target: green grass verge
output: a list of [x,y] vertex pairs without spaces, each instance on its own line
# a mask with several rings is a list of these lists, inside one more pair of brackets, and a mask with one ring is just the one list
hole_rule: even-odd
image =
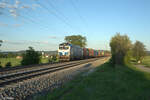
[[148,67],[150,67],[150,56],[147,56],[143,59],[142,64],[143,64],[147,66]]
[[44,63],[48,63],[49,62],[49,58],[41,58],[41,61],[39,62]]
[[0,58],[1,65],[4,67],[6,64],[6,63],[11,62],[12,66],[17,66],[21,65],[21,60],[23,59],[10,58]]
[[[10,58],[0,58],[0,60],[2,67],[5,67],[6,63],[11,62],[11,63],[13,67],[16,66],[20,66],[21,64],[22,59]],[[41,58],[41,61],[40,62],[44,64],[44,63],[48,63],[49,62],[49,58]]]
[[43,96],[38,96],[33,100],[150,100],[150,74],[145,72],[145,73],[138,70],[133,67],[123,66],[117,66],[116,68],[112,68],[110,64],[108,63],[106,63],[97,68],[97,69],[95,72],[87,76],[79,76],[77,77],[72,81],[64,85],[62,88],[56,89],[52,92],[50,92]]

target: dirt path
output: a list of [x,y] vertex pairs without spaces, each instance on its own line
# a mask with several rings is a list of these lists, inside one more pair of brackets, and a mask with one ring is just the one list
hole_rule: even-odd
[[148,72],[150,73],[150,68],[146,67],[144,66],[146,65],[135,65],[137,68],[143,71]]
[[[87,76],[88,75],[96,70],[95,68],[98,67],[106,62],[111,58],[109,57],[105,57],[105,58],[97,60],[98,61],[94,61],[94,62],[89,64],[87,70],[86,68],[87,72],[83,74],[83,76]],[[84,69],[85,69],[85,68],[84,67]]]

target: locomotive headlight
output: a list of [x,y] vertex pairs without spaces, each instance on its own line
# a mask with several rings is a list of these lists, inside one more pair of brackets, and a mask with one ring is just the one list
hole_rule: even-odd
[[62,56],[63,55],[62,52],[59,52],[59,56]]
[[68,55],[70,53],[66,52],[65,51],[65,55]]

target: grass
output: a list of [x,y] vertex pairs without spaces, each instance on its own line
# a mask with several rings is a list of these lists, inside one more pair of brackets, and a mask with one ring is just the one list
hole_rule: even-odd
[[21,60],[23,59],[10,58],[0,58],[1,65],[4,67],[6,64],[6,63],[11,62],[12,66],[17,66],[21,65]]
[[41,58],[41,63],[48,63],[49,62],[49,58]]
[[142,63],[148,67],[150,67],[150,56],[147,56],[143,59]]
[[72,81],[64,85],[62,88],[56,89],[52,92],[50,92],[45,95],[34,98],[34,100],[150,100],[150,74],[145,72],[142,72],[131,66],[117,66],[116,68],[112,68],[110,64],[108,63],[106,63],[98,67],[96,71],[88,76],[78,76]]
[[[0,58],[0,60],[2,67],[5,67],[6,63],[11,62],[11,63],[13,67],[16,66],[20,66],[21,64],[22,59],[10,58]],[[49,58],[41,58],[41,63],[48,63],[49,61],[48,62]]]

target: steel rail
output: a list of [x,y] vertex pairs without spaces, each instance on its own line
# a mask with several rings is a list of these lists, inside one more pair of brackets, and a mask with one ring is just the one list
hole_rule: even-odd
[[33,77],[46,74],[49,73],[54,72],[68,68],[74,67],[78,65],[84,64],[90,62],[98,60],[98,57],[97,59],[95,58],[96,59],[92,59],[84,60],[79,62],[63,65],[62,65],[55,67],[57,66],[54,67],[46,68],[35,70],[25,72],[12,75],[4,76],[0,77],[0,87],[2,87],[6,85],[8,85],[12,83],[13,83],[27,79],[33,78]]
[[[80,60],[78,61],[74,61],[63,63],[56,64],[52,64],[46,65],[42,67],[40,65],[38,66],[37,64],[37,67],[32,67],[19,69],[8,71],[2,73],[4,74],[0,74],[0,79],[10,76],[17,75],[17,74],[30,73],[36,71],[44,69],[42,70],[44,70],[53,68],[66,65],[70,64],[74,64],[78,62],[84,61],[86,60]],[[86,59],[89,60],[91,59]]]

